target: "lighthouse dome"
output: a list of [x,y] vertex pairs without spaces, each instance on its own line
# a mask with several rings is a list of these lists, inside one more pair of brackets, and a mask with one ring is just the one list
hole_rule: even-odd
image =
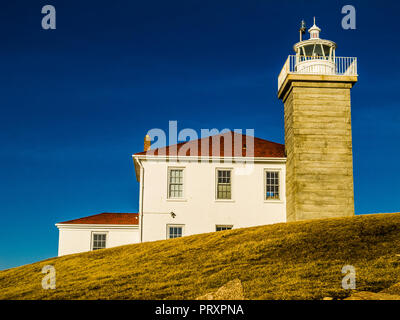
[[307,31],[310,33],[310,39],[315,39],[319,38],[319,34],[321,31],[321,30],[315,23],[315,16],[314,18],[314,22],[313,26]]

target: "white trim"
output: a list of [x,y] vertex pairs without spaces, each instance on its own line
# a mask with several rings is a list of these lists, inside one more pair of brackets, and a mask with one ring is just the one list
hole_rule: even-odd
[[264,203],[275,203],[280,204],[285,202],[282,200],[275,199],[271,199],[269,200],[264,200]]
[[264,203],[283,203],[286,201],[275,199],[272,199],[268,200],[264,200]]
[[168,156],[162,155],[158,156],[152,155],[132,155],[132,157],[137,159],[154,160],[168,160],[173,161],[179,160],[183,161],[198,160],[207,160],[212,161],[219,160],[249,163],[256,162],[271,162],[286,163],[287,157],[278,157],[280,158],[274,157],[228,157],[206,156]]
[[54,225],[59,229],[65,229],[63,228],[70,229],[139,229],[139,225],[135,225],[109,224],[70,224],[58,223]]
[[166,201],[169,202],[187,202],[187,199],[185,198],[167,198]]

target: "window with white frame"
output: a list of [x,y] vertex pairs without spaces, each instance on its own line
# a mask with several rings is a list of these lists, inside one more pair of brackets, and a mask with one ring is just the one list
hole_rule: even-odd
[[167,225],[167,239],[177,238],[182,237],[183,233],[183,226],[181,225]]
[[279,171],[272,171],[266,170],[265,173],[265,200],[279,200],[280,198],[280,184]]
[[216,225],[216,231],[218,231],[231,230],[233,226],[231,225]]
[[226,199],[231,199],[231,170],[223,169],[218,169],[217,172],[217,199],[228,200]]
[[178,199],[183,198],[183,168],[169,168],[168,173],[168,198],[173,199]]
[[96,250],[106,248],[106,240],[107,234],[105,233],[93,233],[92,236],[92,250]]

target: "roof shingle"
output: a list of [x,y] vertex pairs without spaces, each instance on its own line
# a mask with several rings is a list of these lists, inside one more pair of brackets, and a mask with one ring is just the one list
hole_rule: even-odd
[[90,216],[76,219],[63,222],[58,223],[60,224],[99,224],[122,225],[139,225],[138,213],[101,213],[94,215]]
[[[134,155],[177,156],[209,156],[209,155],[218,157],[260,157],[285,158],[285,145],[258,138],[230,131],[230,132],[225,133],[204,138],[181,143],[152,150],[137,153]],[[254,143],[246,139],[253,139]],[[252,152],[252,145],[254,145],[254,152]],[[227,144],[227,148],[225,148],[225,144]],[[234,147],[237,142],[236,148]]]

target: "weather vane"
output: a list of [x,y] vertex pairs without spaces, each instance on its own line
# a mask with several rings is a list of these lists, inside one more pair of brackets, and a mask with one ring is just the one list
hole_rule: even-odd
[[300,33],[300,43],[302,40],[302,35],[305,34],[306,30],[306,24],[304,20],[301,21],[301,26],[299,31]]

